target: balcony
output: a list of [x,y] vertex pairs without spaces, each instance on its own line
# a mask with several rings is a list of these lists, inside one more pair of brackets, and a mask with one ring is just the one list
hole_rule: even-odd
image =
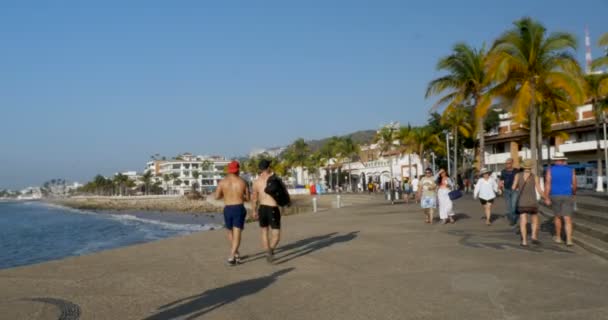
[[[592,151],[597,149],[597,141],[593,140],[594,141],[572,142],[567,142],[559,146],[560,151],[564,153],[578,152],[587,151]],[[602,149],[606,148],[606,146],[605,141],[600,141],[600,148]]]

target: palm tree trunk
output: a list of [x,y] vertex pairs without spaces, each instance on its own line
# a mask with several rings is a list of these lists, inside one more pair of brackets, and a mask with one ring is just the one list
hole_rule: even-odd
[[600,125],[600,121],[601,113],[596,103],[594,101],[593,108],[595,117],[596,131],[596,135],[595,133],[596,138],[597,148],[596,152],[597,162],[597,171],[598,181],[597,190],[603,190],[603,181],[599,181],[603,179],[604,173],[603,175],[602,154],[602,150],[600,140],[601,142]]
[[543,146],[542,125],[542,118],[540,114],[539,114],[537,118],[537,138],[538,154],[538,158],[539,168],[538,166],[539,173],[542,172],[543,164]]
[[533,164],[532,172],[538,177],[537,146],[537,133],[536,135],[537,127],[537,110],[533,104],[530,111],[530,131],[529,135],[530,141],[531,159]]
[[478,128],[479,142],[479,169],[485,167],[485,131],[483,118],[479,118],[477,124]]

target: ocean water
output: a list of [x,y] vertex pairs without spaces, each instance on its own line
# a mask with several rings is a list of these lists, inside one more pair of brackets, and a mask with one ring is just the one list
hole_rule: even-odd
[[0,269],[32,264],[74,256],[87,254],[103,250],[115,248],[208,230],[220,228],[219,220],[210,215],[176,215],[153,213],[100,213],[70,209],[38,202],[0,202]]

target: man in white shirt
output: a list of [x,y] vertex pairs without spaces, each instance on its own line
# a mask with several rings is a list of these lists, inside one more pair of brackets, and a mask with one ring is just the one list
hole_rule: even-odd
[[[418,193],[419,182],[419,178],[416,176],[415,176],[411,183],[412,185],[412,190],[415,195]],[[418,199],[415,199],[416,203],[418,203]]]

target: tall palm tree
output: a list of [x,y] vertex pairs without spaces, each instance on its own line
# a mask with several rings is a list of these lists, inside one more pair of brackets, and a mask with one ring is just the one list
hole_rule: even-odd
[[163,176],[163,180],[165,183],[166,188],[166,192],[169,193],[169,183],[172,179],[171,175],[167,174],[164,174]]
[[[286,150],[283,155],[287,165],[291,168],[292,174],[295,176],[295,168],[303,168],[310,153],[310,148],[303,138],[299,138],[292,144]],[[298,177],[294,177],[296,181],[297,184],[297,178]]]
[[492,101],[489,89],[492,81],[488,75],[486,67],[488,55],[484,45],[481,49],[475,49],[468,45],[463,43],[459,43],[454,46],[451,54],[440,59],[437,65],[437,69],[443,71],[447,71],[448,74],[432,81],[427,85],[426,98],[448,92],[441,97],[433,107],[434,110],[443,105],[447,105],[448,108],[454,108],[463,104],[473,106],[476,123],[477,133],[479,140],[480,161],[479,163],[480,167],[484,167],[485,163],[485,139],[484,120]]
[[148,170],[142,175],[141,180],[145,186],[145,194],[148,195],[149,195],[150,184],[152,180],[152,175],[153,177],[152,171]]
[[453,154],[454,152],[453,169],[452,173],[454,177],[458,175],[458,141],[459,133],[466,138],[470,137],[474,127],[471,124],[471,113],[462,105],[449,105],[446,109],[442,116],[442,123],[450,127],[454,139]]
[[333,171],[331,168],[331,160],[335,158],[337,153],[337,146],[339,142],[339,138],[335,136],[327,140],[320,150],[323,159],[326,163],[327,169],[329,176],[329,189],[333,189]]
[[397,135],[399,142],[400,148],[400,152],[408,154],[409,178],[413,180],[412,169],[411,153],[416,151],[414,132],[415,128],[412,128],[409,124],[405,127],[401,127]]
[[[598,177],[603,177],[604,175],[603,171],[601,145],[600,143],[601,139],[600,132],[601,124],[600,120],[604,120],[603,115],[605,110],[608,110],[608,74],[590,74],[585,77],[586,82],[587,96],[588,99],[592,105],[596,124],[596,133],[597,149],[596,153],[597,159],[597,166]],[[602,179],[597,179],[600,184]],[[608,42],[608,34],[606,34],[607,40]]]
[[352,180],[352,172],[351,174],[352,169],[351,165],[354,159],[359,155],[360,149],[359,145],[353,141],[351,136],[340,139],[338,147],[339,152],[344,159],[348,159],[349,163],[348,162],[349,168],[348,177],[349,181],[348,184],[351,191],[353,191]]
[[192,184],[193,190],[193,191],[197,191],[198,185],[200,184],[199,182],[199,178],[201,174],[198,170],[194,170],[192,173],[192,177],[193,177],[195,181],[193,185]]
[[[393,151],[396,147],[395,142],[399,137],[398,132],[399,134],[398,128],[391,125],[389,125],[381,128],[377,133],[374,139],[374,142],[378,143],[381,152],[380,156],[382,157],[386,156],[389,151]],[[395,189],[394,188],[393,156],[389,156],[390,164],[390,174],[391,182],[390,180],[391,189]]]
[[540,106],[556,91],[564,91],[570,104],[581,104],[584,96],[581,78],[582,74],[578,63],[571,52],[576,50],[577,44],[575,37],[568,33],[554,33],[548,34],[544,26],[538,22],[526,17],[514,22],[514,27],[500,36],[495,42],[488,60],[488,71],[497,84],[493,89],[494,94],[506,96],[511,96],[513,102],[510,109],[516,121],[521,123],[525,119],[529,119],[530,145],[533,163],[533,172],[538,174],[538,143],[541,130],[539,130]]

